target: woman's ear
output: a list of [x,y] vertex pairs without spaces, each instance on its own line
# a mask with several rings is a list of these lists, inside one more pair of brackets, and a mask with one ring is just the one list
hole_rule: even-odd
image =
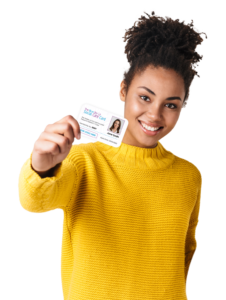
[[120,85],[120,90],[119,94],[121,101],[125,102],[126,96],[126,91],[125,93],[126,88],[124,80],[123,79]]

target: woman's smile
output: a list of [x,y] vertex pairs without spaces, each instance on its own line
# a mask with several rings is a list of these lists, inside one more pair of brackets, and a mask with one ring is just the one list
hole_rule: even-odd
[[[152,129],[145,128],[145,127],[149,127],[149,128],[151,127],[147,126],[144,122],[143,124],[139,119],[138,121],[140,126],[144,133],[150,136],[152,136],[157,135],[161,130],[162,132],[163,127],[152,127],[150,128]],[[158,128],[160,129],[156,130],[154,129]]]

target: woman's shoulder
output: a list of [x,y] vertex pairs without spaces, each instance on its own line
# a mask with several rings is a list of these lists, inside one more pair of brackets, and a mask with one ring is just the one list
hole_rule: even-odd
[[175,155],[174,166],[176,168],[182,172],[182,173],[186,173],[193,177],[202,177],[202,172],[199,168],[197,164],[193,162],[188,159],[178,155]]

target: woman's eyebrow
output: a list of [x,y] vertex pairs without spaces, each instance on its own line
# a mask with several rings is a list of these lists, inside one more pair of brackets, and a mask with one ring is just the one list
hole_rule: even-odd
[[[141,86],[137,88],[143,88],[149,92],[150,93],[154,95],[156,95],[153,91],[148,88],[144,86]],[[170,97],[165,100],[177,100],[175,99],[181,100],[181,98],[179,97]]]

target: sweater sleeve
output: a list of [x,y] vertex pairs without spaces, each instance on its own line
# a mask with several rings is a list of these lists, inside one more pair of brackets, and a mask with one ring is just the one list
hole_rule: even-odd
[[200,200],[201,196],[201,190],[202,178],[198,189],[198,191],[196,201],[190,218],[189,225],[187,232],[186,238],[185,249],[185,282],[187,281],[187,277],[190,264],[192,260],[194,254],[196,250],[197,246],[196,235],[195,237],[197,225],[199,221]]
[[20,172],[19,177],[18,190],[19,188],[19,199],[22,206],[25,210],[38,213],[45,212],[58,208],[64,209],[68,204],[71,198],[72,192],[76,187],[78,177],[76,167],[74,163],[70,159],[70,151],[68,156],[59,164],[53,169],[53,176],[49,177],[41,178],[37,172],[33,170],[31,165],[32,153],[23,165]]

